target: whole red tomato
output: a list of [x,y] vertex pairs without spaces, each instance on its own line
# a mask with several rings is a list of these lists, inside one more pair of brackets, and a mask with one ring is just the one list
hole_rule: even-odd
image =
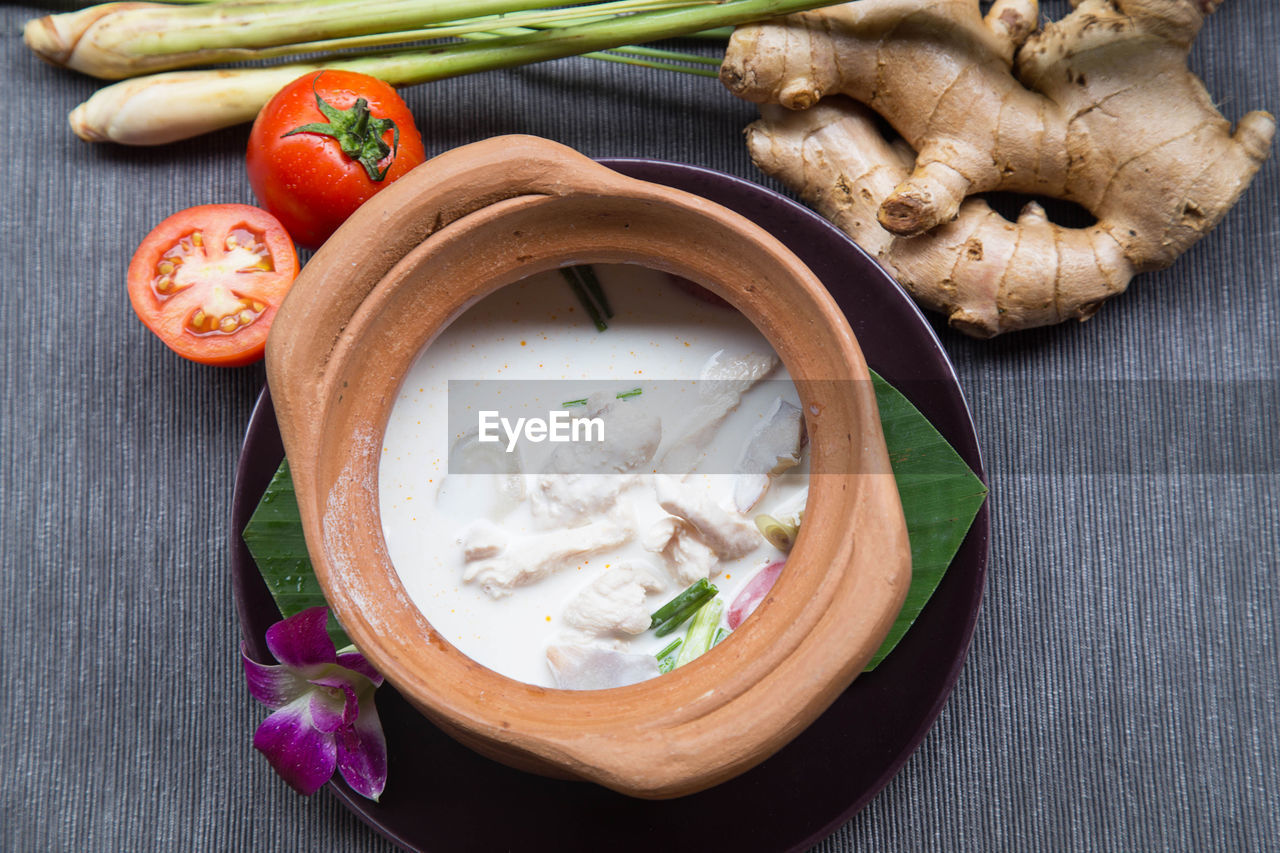
[[340,70],[323,70],[310,73],[285,86],[259,113],[250,134],[247,156],[248,177],[259,203],[280,220],[298,244],[316,249],[361,205],[381,189],[425,160],[424,144],[407,107],[391,86],[369,75]]

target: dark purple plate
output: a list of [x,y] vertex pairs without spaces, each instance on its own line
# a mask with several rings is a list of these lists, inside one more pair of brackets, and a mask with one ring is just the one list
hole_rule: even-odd
[[[863,807],[902,766],[930,728],[958,677],[979,609],[988,554],[989,516],[984,504],[947,574],[910,631],[877,670],[859,677],[819,719],[780,752],[747,773],[707,791],[680,799],[655,802],[629,798],[592,784],[551,780],[512,770],[477,755],[434,728],[388,684],[378,691],[378,706],[390,749],[388,786],[380,803],[363,800],[337,780],[331,790],[373,828],[407,848],[438,851],[481,850],[558,851],[652,851],[670,848],[754,851],[801,850],[822,839]],[[825,283],[847,315],[871,366],[909,397],[986,481],[972,421],[952,368],[929,324],[899,286],[866,254],[829,223],[807,209],[754,183],[692,166],[645,160],[604,160],[607,165],[627,175],[693,192],[744,214],[786,243]],[[231,528],[233,585],[248,651],[267,661],[264,631],[281,617],[240,535],[284,453],[268,392],[264,390],[252,415],[237,470]]]

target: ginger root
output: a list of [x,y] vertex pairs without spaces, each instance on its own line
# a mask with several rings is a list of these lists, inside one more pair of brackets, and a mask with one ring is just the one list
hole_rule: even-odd
[[[1234,131],[1186,64],[1191,42],[1220,0],[1076,0],[1073,12],[1037,32],[1037,0],[997,0],[984,18],[977,0],[860,0],[736,30],[721,70],[721,80],[734,94],[762,105],[762,118],[746,130],[751,157],[764,172],[776,176],[878,258],[922,304],[947,314],[951,325],[976,337],[1092,316],[1103,301],[1124,290],[1135,273],[1166,267],[1220,221],[1246,188],[1270,149],[1276,121],[1266,112],[1249,112]],[[1066,199],[1085,207],[1098,221],[1085,229],[1052,224],[1034,201],[1011,223],[973,194],[999,190]],[[854,100],[880,114],[903,139],[888,143],[869,111]]]

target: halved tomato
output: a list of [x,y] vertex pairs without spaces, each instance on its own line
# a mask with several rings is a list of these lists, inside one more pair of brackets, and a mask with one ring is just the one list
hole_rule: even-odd
[[299,271],[297,253],[288,234],[278,220],[260,208],[238,204],[198,205],[170,216],[152,230],[134,253],[128,271],[128,288],[131,304],[142,322],[173,351],[193,361],[220,366],[238,366],[261,360],[272,318]]

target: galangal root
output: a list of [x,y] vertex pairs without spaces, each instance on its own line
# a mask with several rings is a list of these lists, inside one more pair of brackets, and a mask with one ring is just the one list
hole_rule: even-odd
[[[730,43],[720,78],[735,95],[761,104],[762,117],[746,130],[751,156],[762,170],[780,179],[877,257],[924,306],[946,313],[952,326],[975,337],[1090,317],[1105,300],[1124,290],[1135,273],[1165,268],[1220,221],[1248,185],[1272,146],[1276,120],[1264,111],[1243,116],[1234,133],[1186,62],[1191,43],[1220,0],[1077,0],[1073,12],[1037,32],[1036,0],[997,0],[984,18],[977,0],[862,0],[737,29]],[[1002,191],[1066,199],[1085,207],[1098,221],[1088,228],[1069,228],[1050,222],[1034,201],[1011,223],[974,194]],[[887,142],[867,106],[885,119],[902,138]]]

